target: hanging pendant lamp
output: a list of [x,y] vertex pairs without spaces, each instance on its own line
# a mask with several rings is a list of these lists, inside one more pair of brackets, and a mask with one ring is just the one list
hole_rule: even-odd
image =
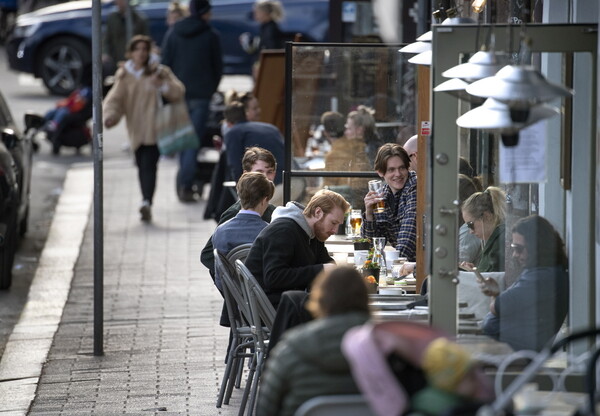
[[493,76],[507,63],[507,59],[506,54],[493,51],[480,50],[471,57],[466,63],[455,66],[443,72],[442,76],[449,78],[458,78],[470,81],[474,81]]
[[453,78],[443,82],[437,86],[433,90],[436,92],[445,92],[453,96],[462,100],[473,104],[478,105],[482,104],[485,100],[484,98],[471,95],[465,90],[469,83],[461,79],[457,78]]

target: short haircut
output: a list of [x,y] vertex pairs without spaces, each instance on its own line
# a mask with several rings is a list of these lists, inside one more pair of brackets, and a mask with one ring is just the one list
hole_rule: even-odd
[[504,222],[506,215],[506,195],[503,190],[497,187],[490,186],[482,192],[477,192],[471,195],[462,205],[462,210],[467,212],[473,216],[476,219],[481,219],[486,211],[493,215],[495,227]]
[[519,219],[512,227],[512,233],[518,233],[524,237],[527,254],[527,267],[550,267],[559,266],[568,267],[568,261],[563,241],[559,234],[548,220],[538,215],[533,215]]
[[404,148],[400,145],[395,143],[386,143],[380,147],[377,153],[375,160],[375,169],[377,172],[384,173],[387,171],[387,163],[390,158],[397,156],[402,160],[407,169],[410,165],[410,158],[408,154]]
[[246,149],[242,161],[242,167],[243,171],[247,172],[251,172],[253,166],[256,162],[260,160],[265,162],[269,166],[276,170],[277,164],[274,155],[270,151],[260,147],[251,147]]
[[367,285],[364,279],[361,275],[354,267],[346,266],[341,266],[334,269],[329,272],[323,272],[317,276],[313,283],[309,298],[306,307],[316,318],[355,312],[369,313]]
[[240,178],[237,183],[236,187],[240,202],[243,209],[251,209],[257,207],[262,200],[266,197],[270,200],[273,196],[275,188],[273,183],[262,173],[258,172],[245,172]]
[[325,131],[331,136],[337,138],[344,136],[345,125],[345,121],[343,116],[341,113],[333,111],[328,111],[323,113],[321,119],[321,123]]
[[247,121],[245,113],[245,109],[243,104],[238,101],[232,101],[224,110],[223,115],[226,121],[234,125],[243,122]]
[[339,193],[325,189],[321,189],[312,197],[302,213],[308,217],[313,217],[317,208],[321,208],[325,215],[333,211],[336,207],[341,209],[343,213],[349,210],[350,205]]

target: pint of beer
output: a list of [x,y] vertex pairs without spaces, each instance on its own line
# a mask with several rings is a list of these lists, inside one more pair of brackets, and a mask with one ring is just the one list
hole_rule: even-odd
[[377,203],[375,208],[374,211],[376,213],[380,213],[384,212],[385,205],[383,199],[383,185],[382,181],[378,180],[372,180],[368,182],[368,187],[369,191],[372,191],[377,193],[381,198]]

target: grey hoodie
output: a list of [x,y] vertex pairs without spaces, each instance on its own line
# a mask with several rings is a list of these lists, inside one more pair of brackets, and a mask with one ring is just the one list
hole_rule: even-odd
[[309,237],[311,239],[315,237],[315,235],[313,231],[307,222],[305,217],[303,211],[305,207],[301,204],[294,201],[290,201],[284,206],[280,206],[275,209],[272,215],[271,223],[279,218],[287,218],[291,219],[299,225],[306,233]]

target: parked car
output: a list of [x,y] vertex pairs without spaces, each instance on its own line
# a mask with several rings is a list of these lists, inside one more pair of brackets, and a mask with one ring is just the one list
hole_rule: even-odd
[[[83,66],[91,61],[91,0],[83,0],[63,3],[18,16],[14,29],[7,42],[6,48],[10,68],[22,72],[30,73],[42,80],[50,92],[60,95],[66,95],[78,86]],[[258,34],[258,24],[253,20],[252,11],[253,0],[213,0],[211,24],[220,32],[221,36],[226,74],[251,74],[253,58],[244,51],[240,45],[239,36],[246,32]],[[281,29],[288,34],[301,33],[304,41],[324,41],[329,27],[329,0],[282,0],[285,11],[285,19],[281,23]],[[159,47],[167,28],[165,18],[169,0],[131,0],[131,4],[148,19],[151,35]],[[107,16],[117,8],[111,0],[102,0],[102,17],[103,23]]]
[[[11,285],[12,277],[12,268],[16,251],[20,238],[26,233],[29,213],[29,207],[33,149],[31,136],[20,132],[16,126],[11,114],[1,93],[0,94],[0,234],[0,289],[6,289]],[[25,116],[25,122],[28,129],[39,120],[35,117]]]

